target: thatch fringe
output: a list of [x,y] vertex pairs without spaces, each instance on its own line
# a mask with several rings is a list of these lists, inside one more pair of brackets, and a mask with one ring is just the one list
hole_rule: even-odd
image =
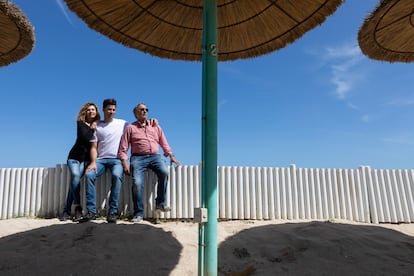
[[391,62],[404,62],[406,63],[414,61],[414,0],[382,0],[376,7],[372,13],[366,18],[359,31],[358,36],[359,45],[363,53],[370,58],[373,59]]
[[32,51],[35,42],[34,29],[30,22],[19,8],[14,4],[4,0],[0,0],[0,66],[6,66],[21,59],[26,56]]
[[[203,1],[138,1],[120,0],[116,1],[96,0],[65,0],[69,8],[73,11],[93,29],[124,45],[159,57],[173,59],[200,61],[202,57],[202,35]],[[298,0],[294,1],[244,0],[227,1],[223,0],[218,0],[218,60],[222,61],[256,57],[283,48],[297,39],[310,30],[324,22],[327,16],[332,15],[344,0]]]

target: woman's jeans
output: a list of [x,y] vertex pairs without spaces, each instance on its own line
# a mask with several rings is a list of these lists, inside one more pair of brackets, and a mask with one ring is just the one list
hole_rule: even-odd
[[148,168],[155,172],[157,176],[158,180],[158,184],[156,202],[156,206],[165,206],[165,202],[168,180],[168,168],[160,154],[151,154],[147,155],[142,155],[132,156],[130,162],[132,174],[132,194],[134,210],[134,216],[144,216],[144,204],[143,200],[144,186],[144,178],[145,172]]
[[83,177],[85,167],[85,163],[76,160],[70,159],[67,160],[67,164],[70,174],[70,183],[67,197],[66,204],[63,210],[69,213],[70,213],[71,209],[72,203],[76,205],[80,205],[80,182],[82,175]]
[[122,183],[123,171],[123,167],[120,159],[114,158],[103,158],[96,160],[96,171],[94,170],[90,171],[85,174],[86,190],[86,207],[88,211],[96,214],[96,187],[95,185],[96,179],[104,173],[105,173],[106,169],[110,169],[112,174],[112,178],[111,191],[109,201],[109,206],[108,213],[118,214],[118,203],[120,195]]

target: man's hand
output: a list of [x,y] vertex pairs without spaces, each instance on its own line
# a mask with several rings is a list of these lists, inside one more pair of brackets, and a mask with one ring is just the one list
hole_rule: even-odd
[[123,172],[124,170],[124,174],[129,175],[130,175],[130,170],[129,165],[128,167],[124,167]]
[[158,120],[155,118],[151,118],[150,121],[150,125],[154,127],[158,126],[159,124],[158,125]]
[[181,163],[176,159],[174,155],[171,154],[170,157],[170,162],[171,164],[174,163],[177,165],[181,165]]
[[122,160],[123,171],[125,173],[123,174],[130,175],[130,167],[127,161],[126,160]]
[[97,163],[93,162],[92,163],[91,162],[87,168],[86,167],[86,172],[94,171],[97,172],[97,169],[96,164]]

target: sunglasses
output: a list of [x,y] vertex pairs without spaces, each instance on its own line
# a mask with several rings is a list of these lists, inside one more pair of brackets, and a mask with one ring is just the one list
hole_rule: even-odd
[[150,110],[147,108],[140,108],[139,111],[143,112],[143,111],[147,112]]

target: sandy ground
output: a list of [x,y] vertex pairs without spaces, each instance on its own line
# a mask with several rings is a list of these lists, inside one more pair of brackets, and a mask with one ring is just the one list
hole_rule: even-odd
[[[178,276],[198,274],[198,224],[181,221],[165,221],[157,225],[147,221],[137,224],[119,220],[116,224],[108,224],[104,219],[85,223],[62,222],[56,219],[15,218],[17,219],[0,220],[0,275],[173,275]],[[218,222],[218,275],[225,275],[379,275],[414,275],[414,224],[365,224],[339,220],[331,221],[256,221],[239,220]]]

